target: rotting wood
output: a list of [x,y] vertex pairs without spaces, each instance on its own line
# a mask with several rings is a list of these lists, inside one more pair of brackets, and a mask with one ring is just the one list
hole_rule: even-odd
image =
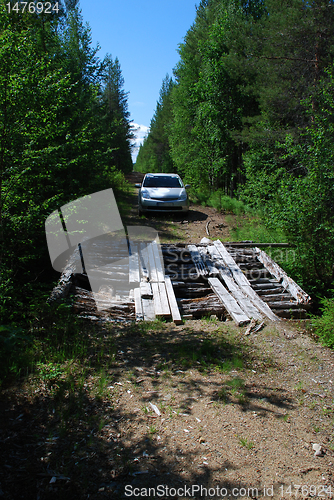
[[218,316],[217,317],[225,319],[228,314],[227,310],[223,304],[218,298],[215,293],[213,293],[205,297],[193,300],[189,299],[177,299],[177,300],[182,317],[186,315],[190,314],[194,317],[201,317],[214,314]]
[[225,288],[219,280],[218,278],[209,278],[208,281],[213,290],[222,302],[226,308],[228,312],[234,320],[237,326],[242,326],[250,322],[250,318],[247,316],[233,297]]
[[[81,316],[85,316],[89,315],[97,319],[109,319],[125,321],[131,321],[135,319],[135,309],[133,301],[121,301],[123,302],[111,301],[107,296],[103,309],[97,309],[93,292],[77,287],[73,286],[71,290],[74,297],[73,307],[75,312],[76,312]],[[104,304],[102,299],[98,301],[102,305]]]
[[[152,283],[156,281],[160,299],[160,311],[157,315],[162,315],[161,297],[164,293],[161,284],[165,282],[165,301],[170,309],[169,316],[174,318],[166,283],[166,278],[170,285],[175,302],[179,322],[183,316],[191,314],[194,318],[215,314],[223,319],[229,314],[221,301],[208,285],[208,276],[218,278],[249,319],[258,314],[258,321],[264,313],[251,295],[246,293],[245,280],[253,294],[265,304],[275,318],[304,318],[311,303],[299,303],[279,275],[277,278],[258,258],[259,248],[230,247],[225,249],[227,260],[232,259],[234,265],[229,267],[217,247],[221,244],[207,239],[199,244],[188,246],[184,244],[161,245],[161,252],[159,245],[134,242],[130,242],[130,259],[126,265],[126,255],[116,256],[113,246],[109,254],[103,262],[104,253],[100,251],[104,243],[94,244],[89,253],[89,261],[100,266],[89,272],[90,277],[93,273],[101,285],[101,292],[94,296],[90,290],[90,281],[86,275],[75,273],[76,265],[67,275],[65,289],[74,295],[75,310],[80,311],[80,315],[94,319],[105,318],[109,320],[124,320],[140,318],[150,320],[155,319]],[[132,279],[138,280],[138,273],[141,280],[139,289],[130,297],[130,290],[126,293],[123,282],[136,283]],[[131,262],[131,257],[136,254],[135,245],[138,245],[137,262]],[[51,296],[57,296],[56,289],[61,289],[64,284],[61,280]],[[80,291],[80,287],[86,288],[87,297]],[[99,311],[97,312],[94,297],[98,300]],[[98,262],[94,260],[95,252]],[[193,261],[198,263],[197,269]],[[61,276],[63,281],[65,272]]]
[[284,309],[286,310],[277,310],[275,311],[276,315],[280,317],[280,318],[289,319],[306,319],[307,317],[307,311],[304,309],[298,309],[294,310],[288,309]]
[[230,269],[226,266],[217,249],[214,245],[210,245],[207,249],[214,259],[215,264],[223,281],[234,298],[238,303],[240,307],[248,317],[258,319],[262,319],[262,316],[259,310],[254,304],[250,302],[247,296],[243,291],[243,290],[233,278],[233,275]]
[[207,252],[207,249],[202,247],[198,247],[197,249],[201,256],[204,263],[208,270],[208,273],[210,277],[216,277],[219,273],[219,269],[215,266],[214,262],[209,256]]
[[282,284],[285,289],[287,289],[296,300],[300,304],[307,304],[311,302],[311,297],[302,290],[287,274],[283,269],[282,270],[272,258],[259,248],[255,248],[256,253],[259,260],[278,281]]
[[183,322],[182,321],[179,309],[177,303],[173,288],[173,286],[169,277],[165,276],[165,281],[166,291],[172,316],[172,318],[175,324],[180,324]]
[[207,271],[206,267],[202,259],[200,254],[197,249],[195,245],[188,245],[187,248],[191,256],[193,262],[196,268],[199,275],[205,276],[208,274]]
[[218,251],[222,257],[226,265],[232,273],[235,280],[242,289],[244,293],[246,293],[252,301],[255,306],[266,316],[273,321],[279,321],[279,318],[273,313],[268,304],[263,301],[256,293],[252,288],[248,280],[244,275],[239,267],[234,260],[230,255],[222,243],[218,239],[214,243]]
[[70,291],[72,284],[74,274],[77,268],[80,261],[80,257],[79,248],[77,248],[73,253],[67,263],[60,277],[56,286],[52,291],[50,296],[47,302],[50,303],[67,297]]

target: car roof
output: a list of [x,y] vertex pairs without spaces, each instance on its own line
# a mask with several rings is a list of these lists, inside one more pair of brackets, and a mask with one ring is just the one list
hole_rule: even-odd
[[179,175],[174,173],[147,173],[146,172],[145,177],[148,176],[168,176],[179,177]]

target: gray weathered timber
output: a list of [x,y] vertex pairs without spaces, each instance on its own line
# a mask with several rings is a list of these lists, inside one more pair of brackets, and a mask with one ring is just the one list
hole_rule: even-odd
[[130,244],[131,254],[129,257],[129,283],[141,282],[140,281],[140,272],[139,253],[138,244],[131,242]]
[[140,243],[139,247],[140,251],[139,254],[141,269],[141,274],[144,280],[148,281],[149,279],[149,263],[147,249],[147,245],[144,244],[146,243]]
[[134,291],[135,312],[136,317],[136,321],[140,321],[144,320],[144,314],[142,305],[141,294],[140,288],[135,288]]
[[165,276],[165,281],[166,291],[172,316],[172,318],[175,324],[181,324],[182,322],[181,316],[180,313],[175,296],[173,288],[171,281],[169,277]]
[[141,297],[147,299],[152,299],[153,297],[153,293],[151,285],[149,282],[142,282],[141,281],[140,286]]
[[197,247],[197,249],[201,256],[203,262],[208,270],[208,273],[210,277],[216,277],[219,273],[219,271],[214,262],[209,256],[207,252],[207,248],[203,247]]
[[164,281],[165,277],[163,260],[162,253],[158,246],[157,242],[154,240],[151,244],[154,259],[156,272],[157,276],[157,281],[162,282]]
[[154,303],[153,299],[145,298],[142,297],[142,303],[144,318],[145,321],[153,321],[155,318]]
[[166,292],[165,285],[163,282],[152,282],[151,284],[153,293],[154,307],[155,315],[159,317],[163,317],[167,318],[171,316],[168,300]]
[[256,293],[252,288],[248,280],[244,275],[241,270],[222,243],[218,239],[214,243],[217,249],[225,263],[232,273],[235,280],[242,289],[243,292],[246,293],[256,307],[266,316],[273,321],[279,321],[279,318],[274,314],[270,308]]
[[226,308],[229,313],[232,317],[237,325],[238,326],[242,326],[249,323],[250,319],[240,307],[239,305],[232,295],[227,291],[218,278],[208,278],[208,282],[213,290],[222,302]]
[[219,274],[230,292],[236,300],[241,308],[247,316],[251,318],[258,319],[262,319],[261,313],[257,307],[251,302],[243,290],[233,278],[233,275],[231,271],[226,265],[217,249],[214,245],[208,246],[208,251],[214,260],[215,266],[217,267]]
[[148,244],[146,249],[147,251],[149,266],[148,264],[149,270],[149,274],[151,283],[152,282],[158,282],[158,278],[155,260],[154,258],[152,244]]
[[76,271],[77,265],[80,260],[79,248],[77,248],[72,255],[67,263],[65,268],[62,272],[56,287],[52,291],[50,296],[48,299],[48,304],[53,302],[67,297],[70,291],[72,284],[73,273]]
[[288,276],[284,270],[280,268],[277,263],[272,260],[271,257],[259,248],[255,248],[256,253],[259,260],[268,270],[280,283],[285,289],[289,291],[299,304],[307,304],[311,302],[311,297],[307,294]]
[[197,248],[195,245],[187,245],[187,248],[191,256],[193,262],[197,270],[198,274],[199,275],[206,276],[208,273],[205,265]]

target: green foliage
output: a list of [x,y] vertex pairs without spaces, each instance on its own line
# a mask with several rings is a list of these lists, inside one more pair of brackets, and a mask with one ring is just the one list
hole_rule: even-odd
[[210,189],[204,187],[200,188],[192,188],[190,194],[190,198],[192,202],[205,206],[209,206],[213,207],[218,211],[225,213],[231,213],[237,215],[245,213],[247,209],[246,205],[240,200],[225,195],[222,189],[218,189],[210,193]]
[[334,347],[334,299],[332,298],[321,299],[321,309],[323,313],[321,317],[314,317],[312,320],[312,326],[315,333],[323,344],[333,349]]
[[120,189],[126,186],[123,173],[132,170],[130,141],[131,137],[126,94],[123,90],[123,80],[118,60],[113,61],[109,58],[102,62],[96,56],[98,49],[92,48],[90,28],[83,24],[81,14],[68,3],[67,15],[40,16],[33,14],[9,14],[2,8],[0,12],[0,274],[0,314],[7,322],[24,320],[38,290],[55,278],[50,265],[44,233],[44,220],[56,208],[81,196],[110,187]]
[[140,172],[174,172],[175,168],[170,153],[169,134],[169,130],[172,119],[172,111],[171,94],[174,84],[173,80],[166,74],[160,92],[160,96],[155,113],[151,121],[149,133],[140,147],[136,162],[136,170]]

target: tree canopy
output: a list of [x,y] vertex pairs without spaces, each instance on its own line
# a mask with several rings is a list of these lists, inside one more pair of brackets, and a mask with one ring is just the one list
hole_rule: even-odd
[[0,268],[1,274],[0,291],[1,299],[0,312],[8,317],[18,311],[31,295],[31,287],[50,278],[50,263],[48,258],[44,232],[44,221],[53,210],[81,196],[109,187],[116,187],[121,175],[132,170],[129,114],[127,108],[127,97],[119,61],[108,56],[102,62],[97,56],[98,48],[92,48],[90,27],[84,24],[79,10],[74,7],[75,2],[66,2],[66,7],[57,14],[7,12],[2,1],[0,12]]

